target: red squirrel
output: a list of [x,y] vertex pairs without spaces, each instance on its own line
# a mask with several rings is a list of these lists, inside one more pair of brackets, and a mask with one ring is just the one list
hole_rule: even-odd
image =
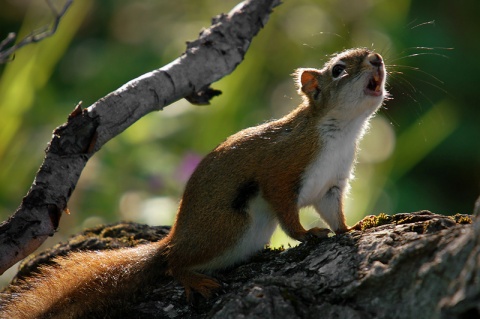
[[[283,118],[243,130],[229,137],[202,160],[187,183],[174,224],[169,234],[160,241],[129,248],[94,252],[78,252],[56,259],[57,266],[44,266],[38,276],[29,279],[16,289],[17,293],[5,297],[0,309],[0,318],[79,317],[98,307],[102,307],[104,300],[115,297],[116,290],[130,290],[166,274],[171,276],[184,286],[188,298],[194,290],[207,298],[221,285],[206,273],[231,266],[243,261],[265,247],[278,223],[290,237],[303,242],[311,237],[327,237],[330,230],[339,235],[350,230],[346,223],[342,204],[351,174],[358,142],[362,136],[370,118],[381,105],[387,94],[385,87],[386,72],[382,56],[367,49],[360,48],[347,50],[334,56],[320,69],[299,69],[294,73],[303,103]],[[313,228],[306,230],[299,221],[299,208],[312,205],[331,229]]]

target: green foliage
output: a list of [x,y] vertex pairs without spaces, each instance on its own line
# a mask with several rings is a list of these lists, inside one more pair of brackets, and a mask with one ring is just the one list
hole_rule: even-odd
[[[362,143],[354,182],[346,207],[349,223],[353,224],[367,214],[382,211],[390,213],[428,209],[438,213],[457,211],[470,213],[479,190],[480,169],[479,118],[477,79],[480,69],[476,54],[480,44],[471,37],[478,34],[477,11],[469,8],[478,7],[476,0],[463,2],[391,0],[331,1],[298,0],[287,1],[276,9],[266,27],[254,40],[244,62],[230,75],[212,86],[224,92],[205,107],[193,106],[182,100],[160,112],[148,115],[109,143],[89,162],[69,203],[71,215],[62,217],[58,239],[95,223],[125,219],[156,224],[171,223],[185,182],[195,162],[229,135],[239,130],[285,114],[300,102],[289,74],[297,67],[320,67],[330,54],[354,46],[372,47],[384,56],[390,72],[388,87],[393,97],[379,113]],[[14,211],[27,191],[42,160],[44,150],[54,128],[63,123],[78,101],[87,106],[131,79],[170,62],[184,51],[186,41],[195,39],[202,27],[208,27],[212,16],[230,10],[238,1],[199,0],[155,1],[151,0],[95,1],[76,0],[53,37],[20,50],[13,61],[1,67],[0,95],[0,217],[3,221]],[[20,36],[47,22],[50,12],[42,0],[31,1],[32,8],[27,15],[26,2],[0,0],[0,38],[22,26]],[[312,227],[319,221],[316,215],[306,212],[305,227]],[[276,233],[274,246],[287,241]]]

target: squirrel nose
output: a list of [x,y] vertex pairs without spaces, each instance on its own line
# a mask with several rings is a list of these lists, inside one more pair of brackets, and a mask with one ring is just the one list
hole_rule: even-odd
[[376,67],[380,67],[382,65],[383,61],[382,57],[378,54],[377,53],[373,53],[368,56],[368,57],[370,64]]

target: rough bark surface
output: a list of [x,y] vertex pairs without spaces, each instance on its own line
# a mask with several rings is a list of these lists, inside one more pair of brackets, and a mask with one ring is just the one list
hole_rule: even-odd
[[[125,307],[109,313],[112,318],[338,318],[480,318],[480,219],[465,215],[449,217],[422,211],[415,213],[365,219],[364,225],[366,229],[306,243],[283,251],[266,249],[246,263],[215,275],[223,284],[223,289],[208,301],[198,297],[191,306],[186,303],[183,289],[169,278],[155,283],[147,283],[141,292],[124,301]],[[88,230],[70,240],[25,262],[18,277],[30,276],[40,264],[49,262],[53,256],[66,254],[70,251],[81,249],[107,249],[134,245],[160,238],[168,232],[168,227],[152,227],[129,223],[121,223]]]
[[210,88],[210,84],[231,73],[242,60],[253,38],[266,23],[273,8],[279,4],[279,0],[248,0],[235,7],[228,15],[220,15],[213,19],[211,27],[201,32],[198,40],[188,43],[186,52],[176,60],[161,68],[138,77],[83,110],[80,103],[70,115],[67,122],[55,130],[44,160],[29,191],[16,211],[8,220],[0,224],[0,274],[36,249],[49,236],[53,236],[63,211],[67,210],[67,203],[89,158],[108,141],[123,131],[147,113],[159,110],[175,101],[185,97],[190,101],[199,104],[205,104],[219,92]]

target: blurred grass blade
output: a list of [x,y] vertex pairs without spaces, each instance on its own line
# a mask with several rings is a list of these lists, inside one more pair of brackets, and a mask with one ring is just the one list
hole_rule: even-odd
[[[47,38],[40,42],[26,46],[15,53],[15,59],[7,64],[4,72],[0,81],[0,111],[2,115],[0,119],[0,161],[5,158],[5,153],[21,126],[23,116],[34,104],[36,92],[45,86],[55,67],[67,48],[89,9],[91,4],[91,0],[83,0],[74,3],[64,17],[58,30],[51,38]],[[39,8],[31,5],[19,34],[18,39],[31,32],[34,21],[31,20],[39,15],[32,12]],[[50,10],[46,6],[44,10]]]
[[450,135],[459,125],[459,117],[454,106],[449,101],[445,100],[435,105],[419,119],[419,121],[403,132],[398,138],[395,152],[393,157],[395,161],[394,168],[391,179],[394,181],[399,179],[421,161],[436,147]]

